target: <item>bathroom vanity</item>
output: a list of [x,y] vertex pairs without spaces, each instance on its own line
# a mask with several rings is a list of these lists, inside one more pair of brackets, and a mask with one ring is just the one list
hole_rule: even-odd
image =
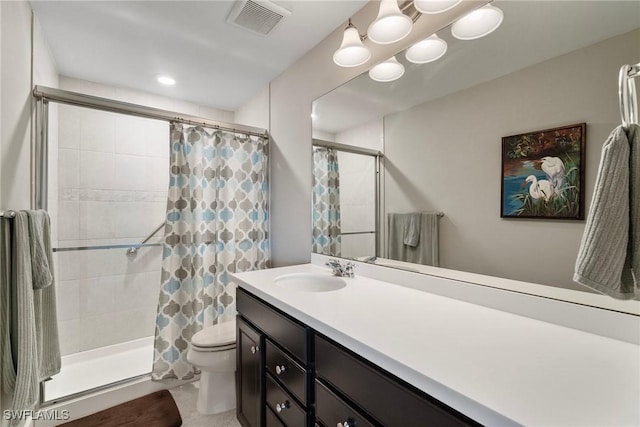
[[[469,285],[445,279],[375,267],[360,267],[363,271],[354,278],[344,278],[346,286],[338,290],[319,292],[278,284],[278,278],[288,274],[331,277],[329,268],[307,264],[232,275],[237,283],[237,416],[244,427],[267,426],[346,426],[584,425],[640,425],[640,347],[632,335],[640,330],[640,317],[626,314],[619,326],[627,331],[629,340],[621,340],[526,316],[430,292],[444,281],[452,289]],[[427,281],[423,289],[376,279],[390,274],[399,279]],[[554,304],[572,304],[549,300],[549,317],[553,319]],[[565,316],[573,316],[572,308],[564,308]],[[616,322],[617,314],[612,312],[607,321]],[[580,310],[603,310],[580,306]],[[487,289],[488,292],[513,292]]]

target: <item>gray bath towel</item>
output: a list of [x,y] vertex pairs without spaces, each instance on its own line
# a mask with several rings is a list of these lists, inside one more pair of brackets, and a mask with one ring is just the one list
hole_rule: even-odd
[[594,193],[575,267],[574,281],[617,299],[634,299],[640,278],[640,193],[640,126],[632,124],[626,132],[622,127],[617,127],[608,138],[603,147]]
[[388,258],[390,259],[434,266],[439,266],[438,229],[438,213],[425,212],[419,214],[419,238],[418,243],[415,247],[405,244],[405,235],[411,216],[416,214],[388,214]]
[[[29,230],[29,220],[44,221],[34,226],[42,228],[42,246],[48,265],[53,266],[52,257],[48,214],[40,212],[23,212],[17,212],[14,220],[0,220],[0,278],[2,282],[0,300],[0,373],[3,392],[13,395],[11,408],[17,410],[30,410],[38,402],[40,381],[60,371],[60,356],[57,327],[54,274],[50,268],[51,283],[44,288],[34,289],[32,246]],[[11,424],[18,424],[17,420]]]
[[[51,241],[50,220],[48,213],[42,210],[36,211],[27,211],[29,226],[29,240],[31,247],[32,261],[32,277],[34,289],[34,305],[38,350],[40,381],[60,372],[61,365],[61,358],[59,346],[58,327],[56,307],[56,298],[54,282],[53,257]],[[33,259],[34,252],[43,258]],[[35,263],[41,263],[37,267]],[[34,246],[39,249],[34,250]]]

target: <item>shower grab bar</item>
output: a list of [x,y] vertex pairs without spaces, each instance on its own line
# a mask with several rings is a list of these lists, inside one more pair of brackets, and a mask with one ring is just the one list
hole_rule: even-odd
[[[128,248],[126,252],[126,256],[133,259],[137,256],[138,250],[138,248],[147,243],[160,229],[164,227],[166,221],[163,221],[162,223],[157,226],[154,230],[137,245],[132,245]],[[158,246],[161,244],[157,244]]]
[[97,250],[120,249],[129,249],[133,247],[135,248],[150,247],[161,246],[161,243],[151,243],[147,244],[134,244],[136,245],[128,244],[100,245],[92,246],[67,247],[63,247],[53,248],[53,252],[67,252],[74,251]]

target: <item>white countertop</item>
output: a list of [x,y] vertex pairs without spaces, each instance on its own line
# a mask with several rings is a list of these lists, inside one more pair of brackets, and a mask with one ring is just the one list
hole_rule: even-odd
[[640,426],[640,346],[530,318],[365,277],[345,278],[348,286],[337,291],[317,293],[284,289],[274,283],[274,279],[283,274],[307,272],[330,274],[327,268],[307,264],[296,266],[234,274],[240,286],[418,388],[485,425],[572,426]]

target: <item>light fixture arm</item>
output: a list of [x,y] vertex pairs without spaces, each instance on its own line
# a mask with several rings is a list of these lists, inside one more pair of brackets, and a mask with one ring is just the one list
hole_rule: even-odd
[[358,36],[359,36],[361,41],[363,41],[367,39],[367,34],[360,34],[356,27],[352,24],[352,20],[353,19],[349,18],[347,27],[344,29],[346,30],[350,28],[355,28],[358,32]]

